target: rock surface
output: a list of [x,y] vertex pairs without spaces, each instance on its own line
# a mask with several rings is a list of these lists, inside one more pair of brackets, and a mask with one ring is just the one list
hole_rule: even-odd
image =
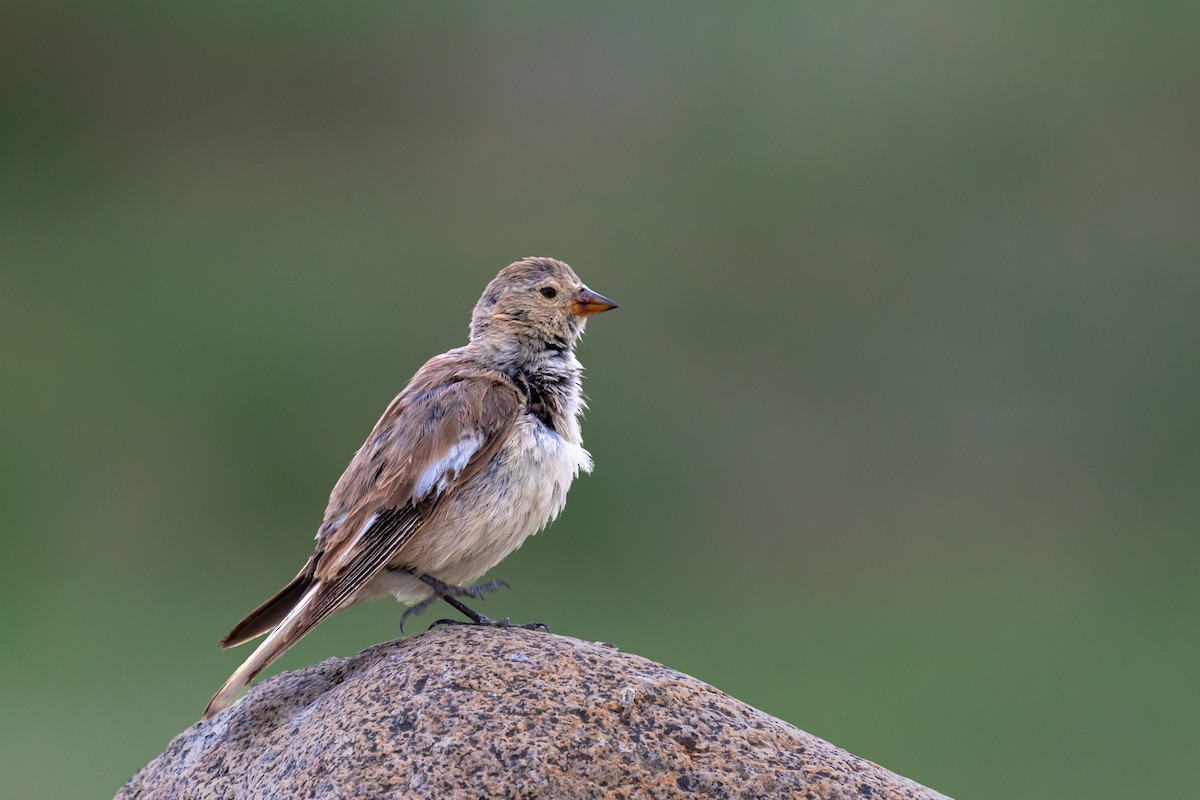
[[687,675],[607,646],[539,632],[455,626],[375,646],[351,658],[334,658],[308,668],[282,674],[252,689],[238,704],[185,731],[117,793],[117,799],[158,800],[168,798],[521,798],[821,798],[825,800],[933,799],[940,794],[839,749]]

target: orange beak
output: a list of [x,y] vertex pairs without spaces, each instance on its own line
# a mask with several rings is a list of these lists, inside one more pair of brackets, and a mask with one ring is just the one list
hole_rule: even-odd
[[572,299],[571,306],[572,313],[581,316],[586,316],[600,313],[614,309],[618,307],[616,303],[589,289],[585,286],[580,289]]

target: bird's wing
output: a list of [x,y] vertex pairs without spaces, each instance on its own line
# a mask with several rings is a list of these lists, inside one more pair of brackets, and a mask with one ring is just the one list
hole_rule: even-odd
[[414,537],[444,499],[475,477],[495,456],[511,432],[520,410],[521,397],[514,385],[501,375],[481,370],[455,371],[431,387],[423,388],[418,380],[391,404],[334,489],[322,530],[330,529],[321,540],[313,576],[322,584],[319,601],[312,606],[311,614],[322,618],[345,603]]
[[524,400],[512,382],[499,373],[469,368],[457,368],[435,359],[424,367],[400,396],[392,402],[335,487],[318,538],[317,551],[301,574],[287,613],[281,615],[272,632],[218,692],[206,710],[206,717],[227,705],[246,684],[326,617],[353,601],[356,593],[396,556],[407,542],[416,536],[441,503],[480,473],[494,458],[511,433]]

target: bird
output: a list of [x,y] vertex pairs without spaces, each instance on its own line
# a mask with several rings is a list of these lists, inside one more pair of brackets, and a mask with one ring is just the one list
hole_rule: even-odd
[[585,405],[581,390],[581,365],[574,352],[590,316],[617,308],[617,304],[587,287],[567,263],[548,257],[526,257],[503,268],[488,284],[472,311],[468,343],[429,359],[390,403],[333,488],[311,557],[293,580],[251,612],[218,642],[225,649],[268,635],[216,693],[203,713],[206,719],[229,706],[256,676],[328,616],[362,600],[390,595],[411,606],[400,620],[442,598],[477,625],[510,626],[508,618],[496,622],[468,608],[458,597],[478,597],[507,583],[471,584],[559,515],[574,477],[592,470],[592,458],[582,445],[580,418]]

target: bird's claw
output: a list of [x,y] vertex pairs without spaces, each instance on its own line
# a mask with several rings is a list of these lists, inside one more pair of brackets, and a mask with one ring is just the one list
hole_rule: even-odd
[[429,626],[428,630],[432,630],[436,627],[444,625],[471,625],[498,626],[498,623],[483,615],[479,615],[479,620],[461,620],[445,618],[436,620]]
[[[402,634],[404,630],[404,625],[410,617],[419,616],[432,604],[441,598],[455,598],[465,596],[483,600],[485,594],[497,591],[502,588],[512,588],[505,580],[493,580],[485,583],[462,586],[457,586],[445,583],[422,573],[405,570],[416,577],[435,591],[434,596],[426,599],[406,609],[401,618],[399,625]],[[455,621],[439,620],[431,625],[430,629],[440,624],[446,624]],[[488,620],[486,624],[495,624]]]
[[435,595],[408,608],[404,611],[399,622],[399,630],[403,634],[405,624],[409,617],[414,616],[419,616],[432,604],[441,598]]
[[512,587],[504,580],[493,580],[486,583],[480,584],[474,584],[463,587],[458,587],[461,591],[463,595],[473,597],[479,599],[483,599],[483,595],[487,593],[495,592],[502,588],[508,589]]
[[541,622],[520,624],[512,623],[510,618],[506,617],[498,621],[493,620],[483,615],[479,615],[479,620],[471,620],[441,619],[437,620],[429,626],[429,630],[442,625],[458,625],[483,626],[501,628],[509,628],[531,630],[538,630],[546,632],[550,632],[549,626]]

